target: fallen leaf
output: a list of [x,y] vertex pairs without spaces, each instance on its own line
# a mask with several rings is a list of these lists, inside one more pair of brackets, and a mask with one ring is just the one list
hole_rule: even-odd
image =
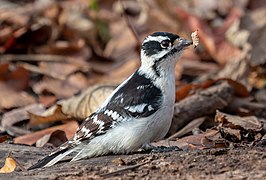
[[[188,12],[180,8],[176,8],[175,11],[177,15],[180,19],[184,21],[191,31],[195,31],[196,29],[200,29],[199,30],[198,34],[201,41],[201,43],[212,58],[220,64],[224,65],[225,64],[229,61],[233,59],[238,59],[241,54],[239,49],[230,44],[229,42],[225,41],[225,35],[223,34],[219,34],[218,30],[214,31],[216,30],[210,27],[204,20]],[[238,11],[232,8],[232,12],[236,11],[237,12]],[[235,18],[239,17],[234,15],[233,14],[234,18]]]
[[11,110],[11,111],[5,113],[3,116],[1,123],[2,127],[6,130],[7,130],[15,124],[24,120],[25,120],[29,119],[28,112],[35,113],[39,113],[44,112],[45,109],[44,108],[41,104],[34,104],[30,105],[23,107]]
[[2,64],[0,64],[0,81],[1,81],[5,82],[8,86],[15,90],[19,91],[20,90],[25,90],[27,87],[28,89],[29,81],[29,72],[23,68],[22,67],[18,67],[13,70],[10,70],[10,64],[6,63]]
[[201,89],[205,89],[209,87],[215,82],[217,81],[214,80],[207,80],[201,83],[195,84],[190,83],[192,84],[188,84],[181,86],[177,87],[176,92],[176,102],[178,102],[187,97],[188,96],[195,94],[196,91]]
[[57,147],[59,146],[68,140],[66,136],[66,133],[64,131],[60,130],[57,130],[55,131],[50,134],[48,134],[39,139],[36,143],[36,147],[42,147],[46,145],[47,144],[54,146],[52,147]]
[[15,160],[11,157],[7,157],[5,161],[5,162],[4,166],[0,169],[0,173],[9,173],[13,172],[16,168],[16,164]]
[[208,130],[205,132],[201,134],[187,136],[180,139],[174,140],[176,141],[165,139],[167,140],[162,140],[151,144],[155,146],[164,146],[168,147],[172,146],[176,146],[181,149],[186,150],[190,149],[191,150],[201,149],[216,148],[223,148],[228,146],[228,145],[225,140],[221,135],[219,131],[215,129],[211,129],[213,130]]
[[46,72],[46,74],[54,74],[55,77],[56,75],[64,77],[66,79],[67,76],[75,72],[79,69],[79,67],[73,64],[68,63],[56,62],[41,62],[39,65],[40,70],[44,72]]
[[8,86],[7,85],[0,82],[0,110],[4,109],[8,109],[18,107],[22,107],[27,105],[32,104],[35,102],[35,99],[27,93],[22,91],[20,91],[18,92],[12,89]]
[[0,136],[0,143],[2,143],[9,140],[12,140],[11,136],[7,135],[4,135]]
[[[137,59],[138,57],[137,53],[134,50],[137,44],[136,40],[133,35],[129,28],[126,26],[124,26],[124,22],[122,21],[118,21],[120,22],[112,23],[110,27],[117,30],[115,32],[111,32],[114,34],[110,40],[108,42],[104,51],[104,56],[110,59],[114,59],[120,62],[126,61],[132,59]],[[119,26],[117,27],[112,27],[113,26]],[[127,42],[131,42],[130,44]]]
[[238,142],[244,140],[253,141],[257,133],[262,130],[263,125],[262,124],[258,117],[252,116],[241,117],[239,116],[231,115],[224,113],[220,112],[217,110],[215,118],[215,121],[219,123],[219,127],[218,125],[219,130],[225,139],[227,139],[234,142]]
[[199,118],[193,120],[189,123],[183,128],[174,134],[169,137],[168,139],[170,140],[176,138],[178,138],[185,135],[186,134],[193,131],[193,129],[198,128],[205,120],[205,118],[203,117]]
[[62,112],[62,107],[60,106],[53,106],[53,107],[54,110],[52,112],[50,108],[49,110],[44,112],[45,113],[51,111],[52,114],[50,116],[49,114],[45,116],[39,115],[38,115],[34,113],[29,112],[29,116],[30,122],[29,121],[30,126],[35,126],[39,124],[43,124],[53,122],[65,120],[66,120],[70,118]]
[[16,90],[24,90],[28,88],[29,84],[29,79],[30,75],[28,71],[21,67],[17,67],[15,70],[10,73],[9,73],[7,81],[7,84],[11,87]]
[[66,124],[55,126],[42,130],[32,133],[22,136],[15,138],[14,141],[15,144],[23,144],[32,145],[38,141],[39,139],[48,134],[50,134],[57,130],[61,130],[65,132],[66,134],[67,139],[68,139],[72,138],[79,126],[77,122],[75,121],[68,121]]
[[[83,75],[80,73],[76,73],[71,75],[64,81],[58,80],[50,78],[45,78],[44,80],[33,85],[33,89],[36,94],[42,94],[45,92],[49,92],[53,94],[58,98],[65,98],[73,96],[73,95],[86,87],[87,87],[87,78]],[[62,90],[63,88],[63,92]]]
[[51,105],[55,104],[56,100],[57,100],[56,96],[49,95],[51,96],[47,95],[40,95],[39,97],[39,101],[43,106],[48,107],[53,106]]
[[217,110],[215,118],[215,121],[220,123],[222,125],[220,126],[227,127],[237,129],[243,128],[244,130],[258,132],[262,130],[262,124],[258,117],[252,116],[241,117],[239,116],[231,115],[224,113],[221,112]]
[[64,120],[70,118],[68,117],[72,117],[80,119],[84,119],[87,117],[97,109],[106,99],[113,91],[116,87],[112,85],[94,85],[85,90],[80,94],[65,100],[58,101],[56,105],[53,106],[48,109],[43,113],[40,115],[35,114],[31,113],[29,114],[30,118],[30,124],[33,125]]

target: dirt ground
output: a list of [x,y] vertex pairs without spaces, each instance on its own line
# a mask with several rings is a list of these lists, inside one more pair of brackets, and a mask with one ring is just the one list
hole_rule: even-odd
[[[88,159],[76,162],[72,162],[68,163],[64,162],[58,164],[52,167],[42,169],[27,171],[22,171],[17,168],[17,171],[10,174],[1,174],[0,179],[265,179],[266,175],[266,154],[265,147],[236,147],[229,149],[212,149],[192,151],[175,151],[163,153],[137,153],[129,155],[112,155]],[[0,154],[1,158],[0,165],[4,163],[4,156],[11,151],[10,150],[12,147],[12,156],[23,166],[27,168],[37,160],[49,152],[36,148],[27,146],[4,144],[1,149]]]

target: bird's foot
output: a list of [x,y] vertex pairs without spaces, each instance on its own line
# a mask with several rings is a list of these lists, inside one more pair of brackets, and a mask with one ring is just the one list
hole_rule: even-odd
[[160,153],[167,152],[176,151],[180,151],[181,149],[176,146],[172,146],[168,147],[164,146],[154,146],[150,144],[145,144],[145,146],[144,144],[140,150],[142,152],[147,152],[147,151],[151,153]]

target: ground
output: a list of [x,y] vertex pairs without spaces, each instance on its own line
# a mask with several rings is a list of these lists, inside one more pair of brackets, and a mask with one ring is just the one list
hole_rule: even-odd
[[[111,179],[181,179],[262,179],[266,176],[265,166],[266,168],[266,154],[265,147],[232,147],[234,148],[222,149],[210,149],[190,151],[176,151],[164,153],[136,153],[129,155],[112,155],[93,158],[76,162],[63,162],[51,167],[42,169],[27,171],[22,171],[18,170],[10,174],[1,174],[0,179],[75,179],[102,179],[106,178]],[[9,153],[12,147],[12,155],[23,167],[28,167],[43,156],[48,153],[48,150],[40,150],[42,149],[27,146],[4,144],[0,151],[1,159],[0,164],[4,164],[4,156]]]

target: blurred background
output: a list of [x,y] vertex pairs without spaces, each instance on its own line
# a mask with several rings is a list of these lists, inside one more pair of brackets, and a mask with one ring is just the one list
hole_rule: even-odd
[[[235,103],[224,111],[234,115],[245,116],[254,115],[259,118],[266,118],[266,44],[266,0],[225,0],[221,1],[211,0],[107,0],[8,0],[0,0],[0,113],[2,142],[9,140],[19,143],[31,145],[43,146],[48,140],[36,144],[37,141],[47,135],[49,136],[59,128],[65,135],[63,137],[56,135],[60,142],[52,144],[56,146],[72,136],[83,118],[87,117],[109,95],[113,88],[137,69],[140,65],[139,56],[141,43],[145,36],[156,31],[170,31],[190,40],[192,31],[198,30],[200,44],[196,49],[190,48],[184,53],[176,68],[177,102],[189,97],[197,92],[208,88],[222,81],[229,81],[236,93],[233,97]],[[213,118],[216,110],[211,110],[199,116],[212,115],[212,123],[206,124],[201,130],[205,131],[207,127],[214,127]],[[195,118],[194,116],[180,126],[174,126],[168,136],[173,134]],[[261,126],[256,130],[261,132]]]

